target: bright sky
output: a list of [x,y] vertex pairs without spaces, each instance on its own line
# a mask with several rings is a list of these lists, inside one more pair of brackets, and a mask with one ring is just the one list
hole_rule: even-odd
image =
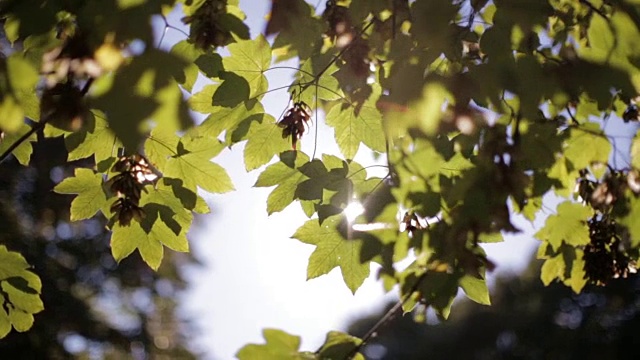
[[[190,235],[192,251],[205,265],[199,269],[189,269],[188,274],[192,284],[186,296],[185,316],[194,319],[197,337],[195,342],[199,349],[205,352],[205,359],[232,359],[239,348],[248,343],[262,343],[262,328],[278,328],[302,337],[302,349],[314,351],[323,343],[325,334],[331,330],[343,330],[350,321],[362,314],[378,311],[387,301],[398,298],[395,294],[384,294],[380,283],[374,281],[375,272],[353,296],[344,284],[337,269],[328,275],[306,282],[306,265],[313,248],[289,237],[307,220],[296,202],[284,211],[267,217],[266,200],[271,189],[252,188],[261,169],[248,174],[244,169],[241,145],[231,149],[213,160],[226,168],[234,182],[236,189],[234,193],[205,197],[212,209],[212,214],[200,218]],[[506,243],[487,246],[489,257],[498,264],[498,273],[518,271],[526,264],[533,246],[531,224],[518,220],[515,224],[525,231],[517,239],[509,238]],[[270,1],[241,0],[241,6],[248,16],[248,21],[254,37],[264,29],[265,19]],[[319,118],[318,153],[339,154],[333,139],[333,133]],[[276,117],[285,109],[289,95],[283,91],[266,97],[265,109]],[[268,73],[270,85],[274,87],[289,84],[292,79],[292,71],[273,71]],[[163,43],[163,49],[184,38],[184,34],[169,29]],[[355,160],[365,166],[375,163],[369,152],[362,148]],[[309,154],[313,152],[313,131],[302,140],[302,150]],[[178,17],[169,17],[170,25],[183,27]],[[370,175],[384,176],[384,172]]]

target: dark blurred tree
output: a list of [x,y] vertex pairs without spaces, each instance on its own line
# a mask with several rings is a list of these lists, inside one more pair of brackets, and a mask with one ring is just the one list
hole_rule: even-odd
[[131,356],[135,359],[193,359],[196,355],[187,346],[188,323],[176,316],[177,294],[187,286],[179,269],[196,262],[189,254],[167,253],[157,273],[149,268],[137,254],[117,264],[110,253],[109,234],[105,227],[106,219],[99,217],[79,222],[69,222],[70,197],[51,191],[56,182],[72,174],[75,167],[85,165],[79,162],[67,163],[65,146],[61,138],[41,139],[35,144],[30,167],[23,167],[11,157],[0,164],[0,243],[22,254],[42,281],[42,299],[46,310],[36,315],[33,328],[23,334],[13,331],[0,342],[0,359],[124,358]]
[[[458,359],[637,359],[637,345],[640,341],[640,281],[637,276],[613,281],[605,287],[588,286],[578,295],[558,282],[545,287],[537,276],[540,270],[538,261],[534,261],[522,276],[498,279],[492,294],[492,307],[482,306],[465,298],[455,304],[450,318],[445,322],[429,321],[425,324],[415,322],[409,314],[397,317],[382,328],[377,337],[372,338],[362,351],[369,360]],[[376,313],[353,321],[349,326],[349,332],[356,336],[363,336],[380,318],[382,314]],[[389,304],[385,311],[394,305]]]

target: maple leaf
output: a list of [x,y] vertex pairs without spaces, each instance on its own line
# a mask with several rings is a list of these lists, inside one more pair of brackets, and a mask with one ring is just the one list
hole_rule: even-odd
[[316,246],[316,248],[310,257],[307,272],[307,278],[311,279],[328,273],[336,267],[340,267],[343,279],[348,288],[354,293],[362,284],[369,275],[370,271],[369,261],[361,261],[362,240],[346,239],[342,236],[337,228],[342,218],[341,216],[333,216],[328,218],[320,225],[316,219],[309,220],[301,227],[296,232],[292,237],[297,239],[305,243]]

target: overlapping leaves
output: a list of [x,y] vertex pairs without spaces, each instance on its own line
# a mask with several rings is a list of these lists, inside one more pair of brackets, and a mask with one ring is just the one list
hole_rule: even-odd
[[10,251],[3,245],[0,245],[0,338],[4,337],[10,332],[12,328],[20,332],[24,332],[28,330],[32,327],[34,320],[33,315],[43,310],[44,308],[40,295],[42,284],[38,276],[28,270],[30,266],[22,256],[18,253]]

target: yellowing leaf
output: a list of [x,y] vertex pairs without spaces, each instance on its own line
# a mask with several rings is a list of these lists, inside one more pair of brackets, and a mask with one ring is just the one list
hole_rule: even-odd
[[635,134],[635,136],[632,141],[631,148],[631,164],[635,169],[639,169],[640,171],[640,132]]

